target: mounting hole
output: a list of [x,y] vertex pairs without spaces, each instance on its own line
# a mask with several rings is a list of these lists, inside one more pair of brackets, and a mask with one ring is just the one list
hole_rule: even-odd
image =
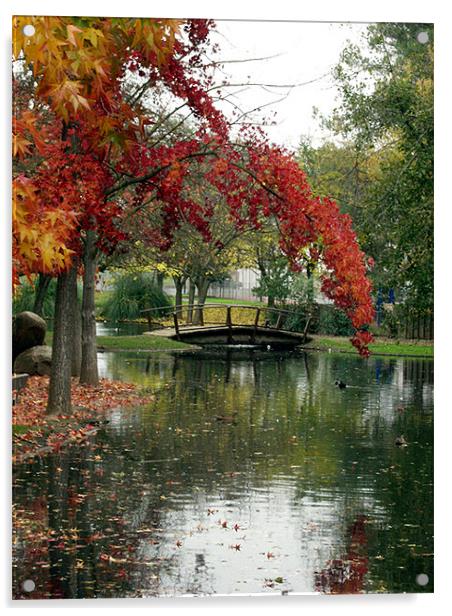
[[28,37],[30,37],[34,35],[35,33],[35,28],[33,25],[29,24],[28,24],[23,27],[23,34]]
[[429,582],[429,578],[427,574],[423,573],[416,575],[416,583],[420,586],[426,586]]
[[429,36],[427,32],[423,31],[422,31],[417,34],[417,38],[418,42],[422,44],[426,44],[429,40]]
[[28,579],[22,583],[22,587],[24,591],[29,593],[34,591],[36,587],[34,580]]

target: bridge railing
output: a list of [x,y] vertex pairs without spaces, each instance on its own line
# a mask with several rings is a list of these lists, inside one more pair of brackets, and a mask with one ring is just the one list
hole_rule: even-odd
[[174,327],[177,337],[182,327],[184,332],[199,329],[212,329],[221,326],[231,331],[233,327],[244,326],[253,327],[255,334],[259,328],[265,328],[302,333],[306,336],[312,319],[311,315],[307,313],[301,316],[299,311],[273,307],[230,304],[207,303],[201,308],[197,305],[183,304],[174,307],[172,315],[161,318],[156,317],[160,308],[153,308],[140,311],[147,317],[149,329],[155,329],[161,327]]

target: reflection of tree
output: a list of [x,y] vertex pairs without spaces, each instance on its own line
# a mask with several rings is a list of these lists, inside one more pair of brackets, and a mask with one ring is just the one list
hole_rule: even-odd
[[[47,500],[47,506],[40,518],[40,530],[33,535],[29,531],[30,525],[36,529],[36,520],[30,511],[31,524],[16,530],[19,539],[26,542],[27,549],[25,554],[15,553],[16,569],[14,596],[23,597],[20,586],[24,579],[30,578],[36,583],[36,591],[28,598],[74,598],[127,596],[133,594],[130,579],[135,568],[144,568],[140,564],[134,565],[139,536],[127,521],[138,507],[142,496],[136,490],[130,498],[130,484],[126,477],[133,475],[132,461],[126,461],[127,474],[118,455],[109,455],[108,444],[99,438],[98,443],[84,446],[79,449],[72,448],[62,454],[48,457],[43,470],[39,463],[35,465],[33,477],[26,492],[17,488],[15,497],[26,516],[29,501],[28,494],[31,486],[36,493],[43,491]],[[158,527],[159,516],[157,512],[159,490],[154,490],[155,496],[148,504],[149,510],[153,512],[153,526]],[[45,475],[45,485],[41,484],[40,475]],[[21,485],[21,477],[19,472],[17,485]],[[26,466],[22,471],[27,474]]]
[[363,592],[364,588],[364,577],[368,571],[367,538],[365,525],[368,517],[364,515],[358,515],[352,525],[348,528],[347,533],[349,537],[348,547],[346,555],[340,558],[328,561],[326,567],[316,574],[315,579],[316,590],[329,594],[354,594]]
[[[350,518],[349,510],[367,512],[370,572],[366,577],[366,588],[384,585],[404,591],[408,572],[415,579],[417,565],[430,576],[432,503],[428,487],[431,479],[431,415],[410,409],[393,415],[391,422],[378,418],[382,390],[391,408],[397,406],[401,391],[408,396],[424,373],[420,368],[405,373],[394,360],[382,360],[380,384],[375,384],[375,361],[316,354],[301,356],[262,352],[242,357],[233,352],[228,355],[175,355],[105,354],[107,363],[118,377],[150,386],[156,401],[142,408],[115,411],[91,444],[63,452],[40,463],[18,467],[14,500],[23,519],[28,517],[37,537],[18,528],[16,589],[26,576],[37,580],[43,589],[52,577],[54,587],[50,594],[61,596],[128,596],[141,593],[158,594],[178,572],[178,548],[174,547],[175,533],[191,524],[192,511],[205,515],[210,503],[202,495],[217,495],[246,508],[239,500],[251,490],[270,489],[271,483],[285,477],[293,480],[291,509],[298,513],[309,499],[317,504],[334,505],[338,520]],[[349,542],[342,559],[351,570],[333,560],[319,574],[329,592],[357,592],[365,572],[364,520],[358,516],[349,531]],[[205,588],[212,570],[200,581],[202,558],[193,558],[192,589]],[[404,433],[410,445],[402,451],[393,445],[395,435]],[[343,378],[352,386],[341,392],[333,386],[336,377]],[[234,423],[217,422],[214,416],[238,414]],[[33,515],[32,506],[42,494],[43,505]],[[191,512],[179,503],[193,503]],[[371,421],[362,411],[368,405]],[[46,545],[44,555],[36,550]],[[312,516],[307,503],[305,513]]]

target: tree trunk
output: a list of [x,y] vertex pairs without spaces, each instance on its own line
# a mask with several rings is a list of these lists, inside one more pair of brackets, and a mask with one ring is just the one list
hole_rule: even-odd
[[193,321],[193,308],[195,297],[195,291],[196,289],[194,281],[192,278],[189,278],[189,288],[188,299],[187,320],[187,324],[191,324]]
[[43,308],[44,302],[49,286],[51,280],[51,276],[47,274],[40,273],[38,279],[38,285],[36,289],[34,301],[33,312],[43,317]]
[[70,290],[77,275],[77,267],[72,267],[69,271],[59,275],[57,282],[54,321],[54,327],[52,353],[52,364],[46,413],[50,415],[61,414],[71,414],[71,357],[73,345],[73,310],[72,299]]
[[157,272],[156,277],[156,283],[159,290],[159,291],[163,292],[163,286],[164,282],[165,274],[161,272]]
[[175,299],[175,311],[179,317],[182,317],[182,297],[183,287],[185,282],[185,278],[181,276],[173,276],[173,280],[175,285],[176,292]]
[[194,324],[204,325],[203,313],[203,309],[207,296],[208,290],[210,285],[210,281],[206,278],[200,276],[197,280],[196,284],[198,292],[198,300],[196,308],[194,319]]
[[[71,301],[73,308],[73,343],[71,367],[72,376],[76,377],[80,377],[81,367],[82,346],[81,339],[81,308],[78,296],[77,281],[77,277],[76,275],[70,290],[71,296]],[[74,266],[77,267],[78,263]]]
[[86,234],[83,260],[84,264],[83,287],[82,312],[82,355],[80,377],[80,382],[85,384],[94,385],[98,385],[99,382],[97,360],[96,328],[95,313],[95,277],[97,265],[97,250],[96,243],[97,237],[95,231],[89,230]]

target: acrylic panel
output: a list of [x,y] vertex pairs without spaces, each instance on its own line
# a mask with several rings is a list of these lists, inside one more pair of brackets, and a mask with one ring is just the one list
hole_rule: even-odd
[[17,16],[13,18],[13,495],[12,594],[14,599],[137,598],[217,595],[433,593],[433,25],[410,23],[357,24],[134,18]]

